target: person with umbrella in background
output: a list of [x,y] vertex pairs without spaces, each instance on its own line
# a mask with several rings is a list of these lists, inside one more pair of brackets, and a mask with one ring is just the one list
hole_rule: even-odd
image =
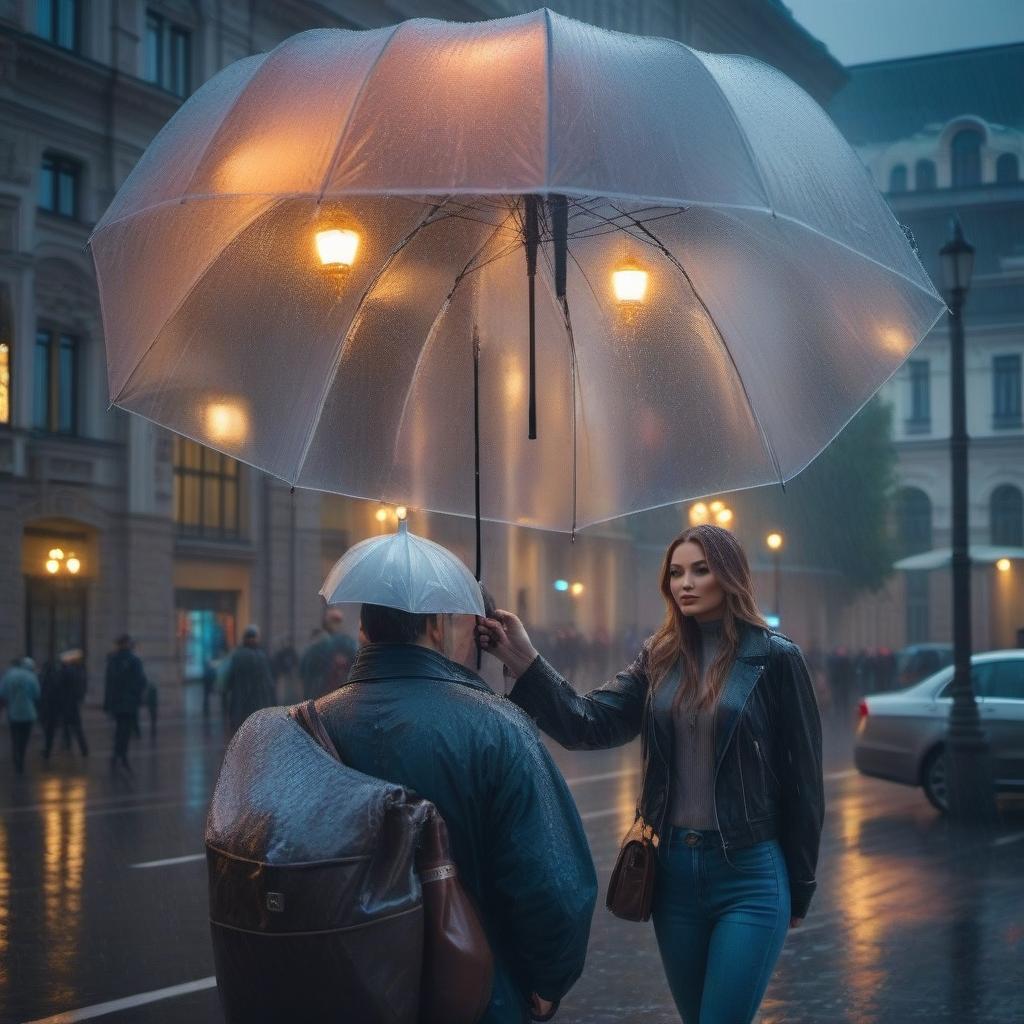
[[260,644],[260,631],[256,625],[248,625],[243,633],[242,644],[231,653],[224,681],[224,693],[230,734],[234,733],[249,714],[260,708],[269,707],[275,704],[274,682],[270,659]]
[[111,768],[121,767],[130,773],[131,769],[127,756],[131,735],[136,728],[140,705],[147,687],[147,681],[141,660],[134,651],[132,637],[123,633],[116,639],[114,652],[108,653],[105,676],[105,687],[103,709],[114,719],[115,727],[113,751],[111,757]]
[[38,716],[37,707],[41,693],[35,663],[31,657],[25,657],[15,662],[0,679],[0,706],[5,706],[10,728],[12,752],[15,774],[22,775],[24,771],[24,759],[33,724]]
[[509,696],[558,742],[571,749],[599,749],[623,745],[643,732],[644,772],[637,818],[658,837],[652,908],[655,932],[672,995],[685,1024],[748,1024],[755,1016],[790,927],[800,926],[812,899],[824,809],[820,719],[813,688],[802,654],[793,642],[768,628],[756,605],[747,557],[732,532],[712,524],[688,528],[667,547],[659,583],[668,610],[662,628],[646,641],[633,664],[583,697],[535,651],[519,619],[507,611],[483,622],[479,630],[480,643],[499,657],[518,679]]
[[470,572],[448,549],[410,533],[403,521],[396,535],[366,540],[350,549],[330,573],[320,593],[330,603],[361,602],[360,627],[368,642],[360,648],[346,684],[315,702],[323,722],[344,763],[366,774],[404,785],[435,804],[447,825],[460,879],[479,907],[496,965],[492,995],[480,1024],[509,1024],[550,1018],[583,969],[597,882],[583,827],[568,787],[526,715],[493,692],[474,671],[477,662],[476,623],[485,611],[481,588]]

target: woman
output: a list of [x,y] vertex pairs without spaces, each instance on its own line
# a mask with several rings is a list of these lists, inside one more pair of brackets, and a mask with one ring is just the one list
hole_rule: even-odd
[[756,608],[747,558],[732,533],[714,525],[691,527],[670,543],[659,581],[668,611],[661,629],[645,642],[634,664],[606,684],[582,697],[535,651],[519,619],[504,611],[480,622],[479,643],[503,660],[517,681],[509,697],[538,721],[540,728],[569,749],[616,747],[641,734],[645,774],[638,812],[660,837],[653,919],[662,960],[675,1003],[685,1024],[741,1024],[754,1018],[789,929],[801,924],[811,900],[824,810],[820,719],[811,683],[799,647],[768,627]]

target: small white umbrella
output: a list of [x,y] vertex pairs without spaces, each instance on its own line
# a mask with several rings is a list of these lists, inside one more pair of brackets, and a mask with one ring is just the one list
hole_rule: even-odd
[[410,532],[404,520],[395,534],[367,539],[351,547],[331,570],[319,592],[329,604],[362,603],[380,605],[418,614],[462,613],[483,616],[485,612],[480,585],[466,566],[449,549]]

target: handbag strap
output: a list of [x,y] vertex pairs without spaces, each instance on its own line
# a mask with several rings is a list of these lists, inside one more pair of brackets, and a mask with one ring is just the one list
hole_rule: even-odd
[[340,763],[344,763],[337,748],[327,731],[313,699],[294,706],[289,711],[290,716],[309,734],[311,738],[333,758]]

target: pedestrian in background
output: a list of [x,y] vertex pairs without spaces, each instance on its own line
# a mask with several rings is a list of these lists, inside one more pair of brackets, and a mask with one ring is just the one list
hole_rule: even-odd
[[509,698],[525,710],[542,730],[570,749],[603,749],[627,743],[643,731],[643,785],[637,817],[658,836],[652,917],[671,993],[683,1020],[748,1024],[756,1014],[789,930],[802,922],[812,898],[824,811],[820,717],[807,667],[797,645],[768,627],[755,602],[748,560],[733,533],[720,527],[700,524],[685,531],[667,547],[659,583],[668,611],[661,629],[645,642],[635,662],[606,684],[582,697],[536,652],[517,617],[506,611],[480,622],[480,643],[495,653],[518,678]]
[[37,705],[41,696],[41,689],[36,673],[35,663],[30,656],[14,662],[0,680],[0,703],[6,707],[10,730],[15,775],[23,775],[25,754],[34,722],[38,718]]
[[303,695],[305,699],[314,699],[331,692],[346,681],[356,654],[356,645],[353,639],[343,632],[344,615],[339,608],[329,608],[323,619],[324,635],[309,646],[303,654],[300,665],[300,673],[303,684]]
[[107,656],[103,710],[113,717],[115,724],[113,752],[111,758],[111,768],[119,766],[131,772],[127,756],[131,735],[137,722],[140,704],[146,689],[147,682],[141,660],[134,652],[132,638],[127,634],[123,634],[115,641],[115,650]]
[[52,683],[52,712],[47,719],[43,757],[48,760],[52,752],[53,739],[57,727],[61,727],[64,749],[69,750],[73,736],[83,757],[88,755],[89,750],[82,726],[80,709],[86,695],[88,682],[83,651],[77,647],[62,652]]
[[275,699],[272,669],[269,657],[260,645],[260,631],[255,625],[249,625],[244,631],[242,644],[232,652],[225,676],[224,689],[229,727],[232,735],[253,711],[274,705]]

